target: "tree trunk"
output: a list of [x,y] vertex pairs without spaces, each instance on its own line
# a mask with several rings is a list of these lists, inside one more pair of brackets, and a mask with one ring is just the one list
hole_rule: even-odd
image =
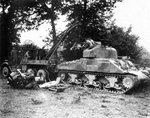
[[10,45],[11,44],[9,40],[9,30],[8,29],[9,25],[8,21],[9,19],[8,14],[5,13],[4,8],[3,6],[3,10],[1,11],[3,11],[1,16],[0,23],[0,63],[1,63],[5,60],[7,59],[8,61]]
[[54,43],[56,42],[56,32],[54,20],[55,19],[51,18],[51,22],[52,30],[52,35]]
[[52,32],[54,43],[56,42],[56,32],[54,20],[55,20],[54,17],[54,13],[55,15],[54,10],[54,5],[53,0],[52,1],[52,8],[51,6],[52,15],[51,20],[52,30],[53,34]]
[[[53,0],[52,1],[52,8],[51,6],[52,15],[51,19],[52,33],[53,40],[54,46],[57,41],[56,36],[56,30],[54,20],[55,22],[54,15],[54,7]],[[54,54],[54,59],[58,60],[57,59],[57,50]]]
[[82,27],[81,31],[81,35],[84,39],[86,35],[86,33],[85,32],[87,31],[85,31],[86,27],[87,23],[86,18],[86,14],[87,10],[86,12],[87,8],[87,0],[84,0],[83,8],[82,17],[82,22],[81,20],[82,24],[81,29]]

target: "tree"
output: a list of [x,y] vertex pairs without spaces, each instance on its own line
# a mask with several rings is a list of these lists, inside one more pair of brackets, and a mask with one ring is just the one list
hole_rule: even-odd
[[16,14],[18,21],[18,22],[23,30],[24,28],[29,30],[31,29],[38,28],[38,26],[42,24],[47,22],[51,26],[52,30],[51,32],[53,40],[54,39],[56,39],[56,34],[55,22],[58,18],[59,12],[62,6],[62,0],[31,0],[25,1],[27,0],[21,0],[20,4],[18,5],[14,5],[18,7],[18,12]]
[[2,10],[0,13],[0,41],[1,39],[0,45],[1,49],[0,50],[0,63],[2,63],[6,58],[7,60],[10,54],[12,42],[16,42],[14,41],[18,42],[18,39],[17,28],[15,28],[15,24],[13,20],[12,21],[13,14],[14,16],[14,11],[10,8],[12,8],[12,0],[0,0],[0,7]]
[[[18,23],[21,24],[21,29],[29,29],[27,30],[34,29],[38,29],[38,26],[44,23],[50,24],[51,29],[52,29],[49,34],[53,36],[50,36],[51,39],[48,38],[48,39],[46,42],[51,40],[52,44],[55,44],[57,41],[56,35],[57,35],[56,29],[55,24],[56,26],[55,22],[58,18],[59,12],[61,10],[62,6],[63,0],[31,0],[25,1],[27,0],[22,0],[21,4],[18,7],[18,11],[16,15],[17,17],[15,18],[20,19]],[[55,57],[57,57],[57,55],[55,52]]]
[[[81,57],[81,53],[80,56],[78,52],[75,51],[82,51],[80,50],[75,50],[78,48],[72,48],[74,45],[75,42],[77,45],[82,43],[83,42],[88,38],[91,38],[96,41],[101,41],[103,45],[106,45],[108,43],[106,39],[107,39],[107,33],[109,29],[109,23],[111,18],[113,14],[112,11],[115,6],[115,3],[121,1],[119,0],[112,1],[106,0],[92,0],[94,1],[88,0],[80,0],[76,1],[72,0],[66,0],[66,2],[64,5],[62,12],[62,14],[67,14],[67,18],[70,23],[71,24],[75,22],[79,22],[81,24],[73,30],[68,34],[68,36],[65,41],[64,46],[66,50],[64,50],[68,53],[76,54],[78,55],[74,55],[75,58],[79,58]],[[64,51],[63,53],[65,57],[67,60],[71,60],[70,57],[67,58],[65,55],[66,54]]]
[[[104,38],[108,35],[106,35],[108,26],[108,22],[111,18],[113,14],[112,15],[112,11],[116,2],[120,0],[111,1],[107,0],[93,0],[95,1],[87,0],[80,0],[76,1],[72,0],[66,0],[67,4],[67,5],[64,5],[64,9],[62,10],[62,14],[68,14],[67,17],[71,24],[74,22],[80,22],[81,26],[81,36],[84,38],[90,37],[95,40],[99,40],[98,37]],[[69,3],[71,5],[68,5]]]
[[142,54],[141,53],[142,48],[138,46],[138,42],[137,44],[139,37],[131,33],[132,31],[132,27],[129,27],[126,31],[122,28],[114,25],[113,24],[112,29],[109,34],[108,37],[108,41],[107,45],[110,46],[111,46],[117,49],[119,57],[120,56],[128,56],[136,61],[138,61],[141,57]]
[[140,59],[138,63],[142,66],[146,65],[146,66],[150,67],[150,54],[143,46],[143,50],[140,52],[142,53],[141,60]]
[[[81,25],[75,29],[73,30],[77,32],[77,33],[72,32],[68,35],[67,40],[72,40],[69,38],[73,37],[74,42],[82,42],[86,39],[84,38],[90,37],[96,40],[101,41],[104,45],[106,41],[107,40],[101,40],[106,38],[107,36],[108,20],[111,18],[112,14],[112,9],[113,9],[116,2],[120,1],[122,0],[93,0],[95,1],[87,0],[77,0],[79,1],[71,0],[7,0],[0,0],[5,2],[6,6],[4,12],[7,8],[8,10],[8,14],[10,14],[11,18],[9,18],[9,23],[10,21],[9,28],[9,32],[13,31],[15,33],[13,34],[17,34],[17,31],[21,29],[22,30],[27,29],[29,30],[37,27],[44,22],[47,22],[51,24],[52,28],[52,37],[55,44],[56,34],[55,22],[58,18],[58,14],[62,11],[62,14],[68,14],[68,20],[69,20],[71,24],[75,22],[80,22]],[[12,39],[16,41],[16,37],[12,37]],[[11,28],[10,27],[12,26],[12,30],[10,30]],[[17,36],[18,35],[13,35],[13,36]],[[11,41],[9,40],[9,42],[13,42]],[[77,35],[79,36],[74,36]]]
[[[56,39],[56,35],[55,22],[58,18],[58,12],[61,7],[62,3],[62,0],[0,0],[0,8],[2,8],[2,14],[0,18],[1,40],[1,45],[5,44],[5,47],[4,47],[0,46],[2,52],[0,53],[4,59],[1,60],[8,59],[8,55],[11,50],[12,41],[13,42],[19,42],[19,36],[18,32],[19,30],[21,31],[26,29],[29,30],[34,28],[38,28],[38,26],[44,22],[50,22],[51,26],[52,26],[52,30],[51,32],[53,39]],[[8,48],[4,48],[6,47],[10,47]]]

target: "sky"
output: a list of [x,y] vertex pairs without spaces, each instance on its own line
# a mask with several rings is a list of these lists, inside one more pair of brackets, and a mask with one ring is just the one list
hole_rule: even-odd
[[[118,6],[114,9],[114,19],[116,19],[116,24],[120,27],[128,28],[128,27],[132,26],[132,33],[139,37],[138,45],[139,43],[139,45],[144,47],[145,48],[150,52],[150,39],[149,41],[150,35],[150,0],[123,0],[123,2],[115,4]],[[25,32],[21,34],[21,43],[22,45],[25,41],[26,40],[33,40],[34,43],[40,47],[41,47],[45,44],[41,41],[47,36],[48,36],[48,29],[52,26],[45,24],[41,26],[38,31],[34,30],[36,31]],[[57,21],[57,28],[61,31],[65,30],[65,26],[66,24],[64,15],[58,23]]]
[[115,14],[114,13],[114,18],[116,18],[116,23],[118,26],[128,28],[130,26],[132,26],[132,33],[140,37],[138,44],[139,42],[139,45],[144,47],[145,48],[150,52],[150,0],[125,0],[122,2],[117,4],[117,8],[114,10]]

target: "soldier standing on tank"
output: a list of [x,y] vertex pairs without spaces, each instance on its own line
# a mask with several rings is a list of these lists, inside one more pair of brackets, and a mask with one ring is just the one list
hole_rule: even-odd
[[90,38],[89,37],[86,41],[86,42],[88,45],[90,49],[94,47],[95,46],[95,42]]

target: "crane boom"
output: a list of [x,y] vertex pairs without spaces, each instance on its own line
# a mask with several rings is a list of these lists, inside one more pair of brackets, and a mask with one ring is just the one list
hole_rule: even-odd
[[46,60],[46,59],[50,60],[54,54],[56,50],[57,50],[59,45],[65,40],[65,38],[70,31],[74,28],[80,24],[78,23],[76,23],[72,25],[60,34],[58,35],[56,39],[53,40],[56,40],[57,38],[57,41],[50,50],[49,52],[44,59]]

